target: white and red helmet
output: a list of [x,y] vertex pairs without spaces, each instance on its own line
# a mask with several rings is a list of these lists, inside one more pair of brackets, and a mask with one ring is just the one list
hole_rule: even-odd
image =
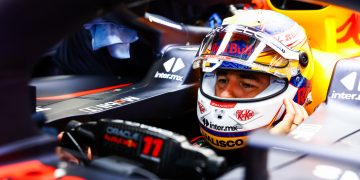
[[[206,139],[208,143],[217,149],[224,150],[230,150],[244,147],[247,135],[254,130],[265,127],[270,127],[275,123],[281,120],[285,110],[283,103],[283,98],[289,98],[302,105],[304,104],[311,91],[311,81],[313,74],[313,60],[307,37],[303,28],[294,21],[286,16],[270,10],[240,10],[233,16],[225,19],[222,25],[211,32],[204,38],[193,64],[193,68],[201,68],[200,87],[198,91],[197,114],[199,121],[201,132]],[[269,75],[269,86],[259,94],[252,98],[223,98],[215,95],[216,72],[220,69],[229,70],[250,71],[256,73],[264,73]]]

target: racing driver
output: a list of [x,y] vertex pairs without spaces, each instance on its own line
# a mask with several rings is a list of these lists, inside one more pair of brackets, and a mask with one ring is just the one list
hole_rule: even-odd
[[199,146],[210,146],[220,154],[226,157],[229,164],[238,163],[240,159],[239,155],[244,155],[247,135],[258,128],[268,128],[273,134],[287,134],[305,120],[309,116],[304,107],[310,102],[311,82],[314,71],[312,54],[305,31],[300,25],[285,15],[269,10],[239,10],[234,16],[224,19],[222,26],[216,28],[205,37],[193,63],[193,68],[201,68],[200,85],[198,92],[197,113],[202,136],[192,139],[192,143]]

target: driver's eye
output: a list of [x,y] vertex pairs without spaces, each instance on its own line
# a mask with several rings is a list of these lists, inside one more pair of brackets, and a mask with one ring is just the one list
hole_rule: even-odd
[[227,82],[226,78],[218,78],[217,82],[220,83],[226,83]]
[[224,77],[218,77],[217,79],[217,83],[216,83],[218,86],[223,87],[227,84],[228,80]]
[[240,86],[245,89],[248,89],[256,87],[255,86],[251,84],[247,83],[242,83],[244,82],[240,83]]

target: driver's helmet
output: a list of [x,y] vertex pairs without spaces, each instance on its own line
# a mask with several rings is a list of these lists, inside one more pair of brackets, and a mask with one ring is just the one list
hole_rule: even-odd
[[[245,147],[247,135],[254,130],[265,127],[271,127],[282,120],[285,110],[283,103],[285,97],[291,99],[304,106],[310,102],[311,80],[313,76],[313,58],[304,29],[291,19],[279,13],[269,10],[240,10],[233,16],[225,19],[222,25],[208,34],[204,39],[193,63],[193,68],[201,68],[200,87],[198,91],[197,114],[200,126],[200,131],[210,145],[221,150],[230,150]],[[218,84],[226,83],[226,79],[222,78],[224,72],[238,72],[249,77],[259,73],[266,77],[266,87],[260,92],[247,97],[231,95],[227,96],[218,95]],[[249,84],[240,84],[246,88]]]

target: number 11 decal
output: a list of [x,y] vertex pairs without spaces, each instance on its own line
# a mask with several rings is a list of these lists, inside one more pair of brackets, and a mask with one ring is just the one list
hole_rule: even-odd
[[[142,152],[143,154],[148,155],[151,153],[151,156],[154,157],[158,157],[163,145],[163,140],[158,138],[154,138],[150,136],[146,136],[143,138],[144,144],[144,146]],[[151,151],[152,149],[152,153]]]

